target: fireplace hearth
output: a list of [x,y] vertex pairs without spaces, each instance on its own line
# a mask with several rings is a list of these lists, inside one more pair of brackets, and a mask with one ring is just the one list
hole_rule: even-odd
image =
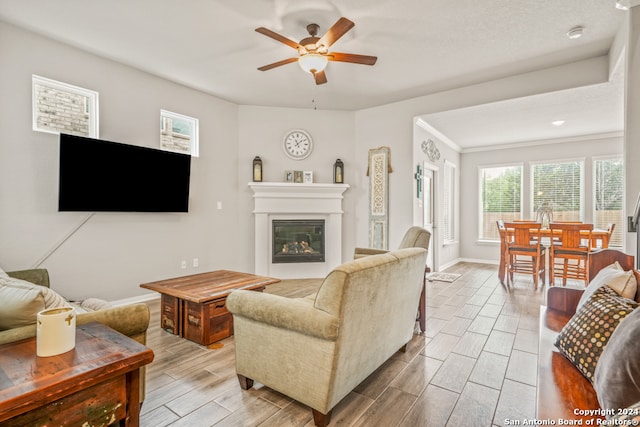
[[290,263],[325,262],[325,221],[321,219],[317,220],[308,220],[272,220],[272,263]]

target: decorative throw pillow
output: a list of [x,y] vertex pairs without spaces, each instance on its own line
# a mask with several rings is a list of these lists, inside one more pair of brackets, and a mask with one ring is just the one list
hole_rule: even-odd
[[605,409],[615,409],[624,408],[640,400],[640,310],[635,310],[622,321],[611,336],[608,344],[602,353],[595,370],[593,384],[601,407]]
[[605,285],[609,286],[613,289],[621,296],[625,298],[634,299],[637,288],[637,283],[632,270],[624,271],[617,261],[616,262],[600,270],[584,291],[577,306],[576,311],[583,305],[596,290]]
[[7,276],[7,277],[0,276],[0,330],[10,329],[35,323],[37,318],[37,313],[42,310],[51,308],[70,307],[69,303],[60,295],[47,287],[40,286],[27,281]]
[[42,291],[43,287],[38,286],[22,280],[6,277],[0,277],[0,330],[6,330],[36,323],[36,314],[45,308],[44,297]]
[[556,339],[555,345],[566,358],[576,366],[581,373],[592,382],[597,363],[613,332],[621,321],[636,308],[639,304],[634,301],[620,297],[613,289],[606,285],[596,290],[593,294],[564,327]]
[[[45,303],[45,309],[53,308],[68,307],[72,306],[66,301],[66,299],[59,294],[53,290],[47,287],[42,287],[42,292],[44,297]],[[38,286],[37,284],[33,286]]]

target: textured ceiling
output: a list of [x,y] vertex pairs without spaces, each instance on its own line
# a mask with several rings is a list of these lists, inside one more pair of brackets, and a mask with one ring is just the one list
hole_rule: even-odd
[[[0,20],[13,24],[239,104],[347,110],[361,109],[607,54],[626,13],[615,8],[615,0],[489,0],[427,1],[344,0],[331,2],[326,0],[182,0],[113,0],[100,2],[81,0],[0,0]],[[523,100],[471,108],[432,116],[434,126],[464,147],[526,139],[546,135],[544,131],[518,135],[515,129],[533,130],[532,116],[547,122],[547,116],[567,117],[567,124],[561,132],[570,132],[569,124],[583,120],[582,133],[605,132],[621,129],[621,82],[608,83],[556,94],[557,99],[542,95]],[[326,72],[329,82],[319,87],[294,63],[262,73],[255,68],[296,55],[295,50],[253,31],[262,25],[297,41],[306,36],[305,26],[311,22],[319,23],[322,35],[342,15],[355,22],[355,28],[333,46],[331,50],[379,56],[374,67],[330,62]],[[569,40],[564,34],[575,25],[585,26],[585,35],[579,40]],[[464,129],[454,126],[462,120],[475,124]],[[515,132],[503,132],[505,122]],[[556,137],[557,128],[544,137]],[[491,135],[501,126],[502,135]],[[519,119],[514,117],[514,112],[522,112]],[[547,115],[538,114],[541,106]]]

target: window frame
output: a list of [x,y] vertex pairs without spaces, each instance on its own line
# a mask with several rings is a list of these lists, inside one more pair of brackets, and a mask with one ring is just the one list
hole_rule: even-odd
[[505,163],[485,165],[478,165],[478,171],[477,175],[478,179],[478,192],[479,196],[478,201],[478,241],[483,242],[499,242],[500,240],[499,236],[492,238],[489,236],[483,236],[484,226],[484,196],[482,175],[484,170],[490,169],[507,168],[520,168],[520,193],[519,197],[520,207],[519,215],[521,220],[524,210],[524,196],[525,174],[525,166],[523,162],[508,162],[510,163]]
[[[184,154],[188,154],[194,157],[199,157],[199,119],[189,116],[162,109],[160,111],[160,147],[162,150]],[[162,138],[165,134],[170,134],[171,137],[188,138],[189,140],[189,151],[182,150],[169,147],[164,144]],[[167,119],[184,121],[189,123],[191,130],[191,134],[186,134],[175,132],[166,129]]]
[[619,221],[615,221],[616,227],[614,231],[614,235],[618,235],[622,234],[620,245],[611,246],[611,240],[609,243],[609,247],[618,248],[624,248],[625,244],[625,239],[623,231],[624,227],[625,214],[624,214],[626,203],[625,205],[626,195],[624,188],[625,184],[624,163],[624,156],[614,154],[610,155],[595,156],[591,157],[592,179],[592,192],[591,196],[592,200],[592,210],[591,214],[593,219],[594,228],[599,228],[596,221],[597,217],[596,203],[597,197],[596,178],[597,180],[596,162],[600,161],[615,160],[622,162],[622,169],[621,184],[623,188],[622,191],[621,214]]
[[32,130],[35,131],[59,135],[62,131],[49,128],[42,128],[38,126],[39,108],[36,86],[44,86],[59,91],[70,93],[76,95],[84,96],[86,99],[84,110],[89,116],[88,121],[89,125],[88,134],[82,136],[99,139],[99,93],[96,91],[69,84],[44,77],[38,75],[32,74]]
[[455,224],[456,218],[456,189],[458,181],[457,176],[457,166],[453,163],[445,159],[444,164],[443,173],[444,177],[443,188],[443,206],[442,225],[443,231],[442,235],[443,241],[443,245],[450,245],[456,243],[456,236],[457,228]]

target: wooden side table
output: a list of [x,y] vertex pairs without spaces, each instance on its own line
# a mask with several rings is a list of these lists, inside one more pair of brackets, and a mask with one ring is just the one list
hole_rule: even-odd
[[36,337],[0,345],[0,427],[26,426],[32,427],[55,425],[103,425],[138,426],[140,409],[139,368],[151,362],[154,356],[152,350],[102,324],[94,322],[77,327],[75,349],[56,356],[36,357]]

